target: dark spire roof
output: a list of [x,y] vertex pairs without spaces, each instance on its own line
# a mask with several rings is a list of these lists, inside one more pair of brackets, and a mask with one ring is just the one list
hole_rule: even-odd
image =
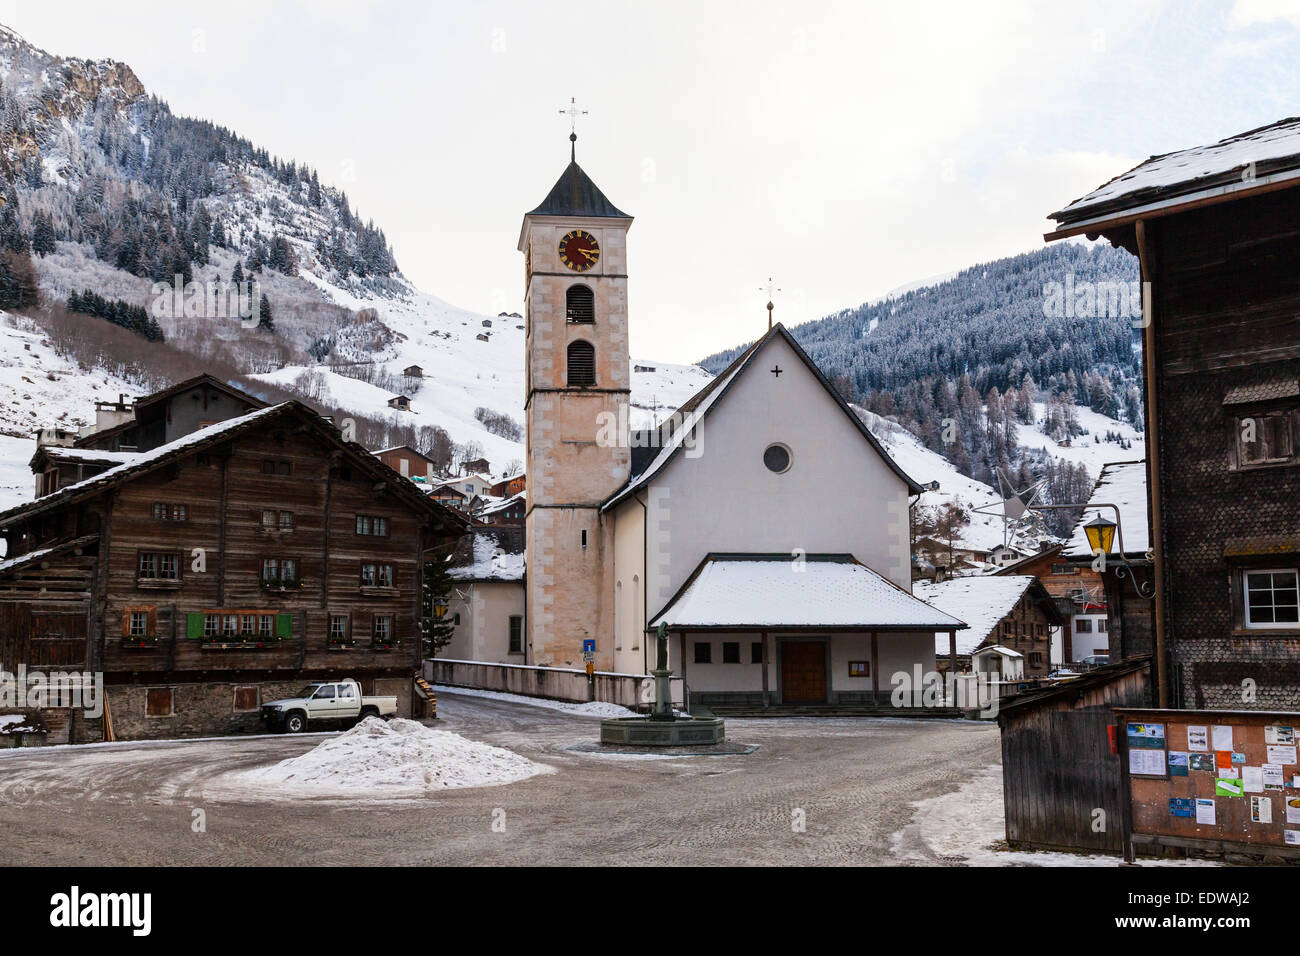
[[544,201],[527,215],[595,217],[631,219],[629,215],[621,211],[610,202],[575,161],[571,161]]

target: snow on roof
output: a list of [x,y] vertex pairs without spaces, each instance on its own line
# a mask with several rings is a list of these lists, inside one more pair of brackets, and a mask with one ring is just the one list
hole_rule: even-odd
[[508,497],[489,499],[493,502],[480,510],[480,515],[494,514],[517,502],[524,500],[527,494],[526,489]]
[[[1133,197],[1130,206],[1144,205],[1177,196],[1184,196],[1213,187],[1222,189],[1250,187],[1266,176],[1295,171],[1300,165],[1300,118],[1289,118],[1261,128],[1232,136],[1213,144],[1186,149],[1152,157],[1050,216],[1061,223],[1083,221],[1107,207],[1123,206],[1123,197]],[[1246,174],[1252,164],[1265,165],[1265,169],[1256,169],[1254,178]],[[1225,183],[1220,181],[1224,175],[1237,173]]]
[[129,461],[119,464],[83,481],[62,487],[55,492],[0,514],[0,520],[25,509],[52,504],[83,491],[92,486],[110,482],[136,469],[171,455],[188,447],[214,438],[225,432],[245,426],[261,418],[272,416],[291,403],[287,402],[258,410],[199,429],[174,441],[145,452],[138,453]]
[[[957,653],[964,656],[970,654],[988,639],[997,626],[1016,605],[1037,578],[1027,575],[997,575],[993,576],[967,576],[951,578],[941,582],[918,581],[913,584],[916,597],[968,623],[970,629],[957,634]],[[942,656],[949,654],[949,638],[946,631],[935,635],[936,653]]]
[[489,533],[477,533],[473,535],[472,552],[468,563],[462,563],[449,569],[448,573],[453,579],[468,582],[493,581],[522,581],[525,571],[525,556],[523,552],[514,553],[503,547],[499,536]]
[[0,575],[27,565],[38,562],[56,553],[87,545],[97,539],[97,535],[88,535],[25,553],[6,560],[0,560]]
[[649,625],[655,628],[661,620],[673,627],[814,627],[914,629],[963,628],[963,622],[922,602],[849,555],[808,555],[802,564],[795,564],[789,555],[709,555],[682,590]]
[[[1119,509],[1120,517],[1115,546],[1117,552],[1121,547],[1126,556],[1144,556],[1151,546],[1147,521],[1146,461],[1106,463],[1088,502],[1115,504]],[[1065,551],[1066,557],[1073,561],[1091,558],[1092,554],[1083,527],[1099,515],[1110,521],[1116,521],[1114,508],[1086,508],[1075,525]]]
[[55,461],[69,461],[91,463],[118,464],[135,462],[140,456],[140,452],[108,451],[89,448],[84,448],[46,445],[39,448],[37,452],[43,452]]
[[1024,655],[1020,652],[1002,645],[991,645],[974,652],[979,654],[996,653],[1002,656],[1010,658],[1022,658]]

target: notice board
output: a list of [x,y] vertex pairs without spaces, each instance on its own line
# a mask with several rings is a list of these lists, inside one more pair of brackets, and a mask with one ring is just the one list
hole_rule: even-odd
[[1297,763],[1297,736],[1300,731],[1300,712],[1148,710],[1117,710],[1117,740],[1128,797],[1130,818],[1127,822],[1134,843],[1193,847],[1204,845],[1240,844],[1246,851],[1288,856],[1300,854],[1300,767]]

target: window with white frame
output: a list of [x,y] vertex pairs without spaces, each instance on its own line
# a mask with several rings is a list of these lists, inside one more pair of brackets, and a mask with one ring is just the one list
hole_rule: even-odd
[[1244,596],[1244,623],[1247,628],[1295,628],[1300,626],[1300,579],[1296,568],[1248,570],[1243,573]]

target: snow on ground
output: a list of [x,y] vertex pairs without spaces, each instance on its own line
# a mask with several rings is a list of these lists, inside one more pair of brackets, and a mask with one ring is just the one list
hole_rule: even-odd
[[386,722],[370,716],[345,733],[324,741],[311,751],[270,766],[233,775],[239,782],[257,789],[291,795],[348,795],[411,796],[444,789],[503,785],[555,770],[507,750],[473,741],[452,732],[430,728],[415,721],[397,718]]
[[95,400],[116,400],[119,393],[136,394],[138,390],[126,382],[98,370],[89,374],[55,351],[32,321],[0,310],[0,430],[11,435],[32,435],[38,428],[57,426],[73,430],[95,421]]
[[0,512],[34,499],[34,478],[29,467],[29,462],[36,449],[35,439],[17,437],[0,434]]
[[611,718],[636,716],[635,712],[620,705],[603,702],[576,703],[500,692],[442,685],[435,685],[435,692],[439,694],[472,696],[540,707],[564,712],[572,715],[602,718]]
[[[1095,479],[1106,462],[1142,459],[1145,454],[1144,436],[1132,426],[1096,412],[1086,406],[1076,406],[1076,418],[1086,433],[1072,438],[1069,446],[1064,446],[1054,440],[1042,430],[1045,410],[1043,403],[1034,403],[1035,426],[1017,424],[1017,442],[1024,447],[1044,450],[1055,458],[1085,465],[1091,479]],[[1115,442],[1102,441],[1106,433],[1116,433],[1131,446],[1127,449]]]
[[[944,862],[958,862],[973,866],[1114,867],[1122,863],[1121,857],[1103,854],[999,850],[1005,838],[1005,832],[1001,766],[995,764],[975,774],[956,791],[913,803],[916,811],[913,823],[893,835],[891,850],[902,861],[933,865],[937,856]],[[1144,860],[1142,866],[1201,866],[1216,865],[1208,861]]]

